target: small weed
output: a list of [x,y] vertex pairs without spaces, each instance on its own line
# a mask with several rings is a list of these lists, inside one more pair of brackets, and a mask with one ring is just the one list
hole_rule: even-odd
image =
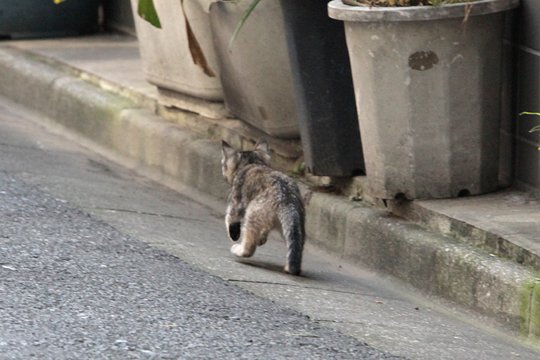
[[290,175],[294,177],[300,177],[304,175],[305,173],[305,164],[304,162],[300,162],[292,171]]
[[[519,116],[523,116],[527,115],[538,116],[540,119],[540,112],[523,112],[519,113]],[[540,125],[535,125],[537,126],[533,126],[529,131],[529,133],[538,132],[540,132]],[[540,147],[538,147],[538,150],[540,150]]]

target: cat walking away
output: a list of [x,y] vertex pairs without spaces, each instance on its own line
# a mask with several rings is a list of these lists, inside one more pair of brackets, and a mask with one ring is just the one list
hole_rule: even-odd
[[260,140],[253,151],[237,151],[224,141],[222,143],[222,172],[225,179],[232,187],[229,196],[225,222],[229,237],[233,241],[240,241],[232,245],[231,251],[234,255],[242,257],[249,257],[253,255],[257,247],[264,244],[270,231],[275,229],[280,231],[287,243],[287,258],[284,271],[290,274],[296,275],[300,274],[305,235],[305,210],[301,195],[297,185],[291,178],[281,172],[274,170],[269,166],[271,157],[266,140]]

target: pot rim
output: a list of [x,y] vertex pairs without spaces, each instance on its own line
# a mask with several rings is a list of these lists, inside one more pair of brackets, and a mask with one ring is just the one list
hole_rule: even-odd
[[373,22],[392,21],[396,22],[405,21],[425,21],[442,19],[465,18],[468,11],[468,16],[474,16],[483,15],[501,12],[513,9],[519,6],[521,0],[484,0],[436,6],[389,7],[374,7],[352,6],[344,4],[341,0],[333,0],[328,3],[328,13],[331,18],[348,22]]

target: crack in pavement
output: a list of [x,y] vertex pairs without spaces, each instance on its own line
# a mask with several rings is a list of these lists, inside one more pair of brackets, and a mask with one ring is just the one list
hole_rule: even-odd
[[339,320],[333,319],[324,319],[310,318],[312,321],[319,322],[331,323],[340,324],[363,325],[367,325],[367,323],[366,322],[356,321]]
[[282,283],[278,282],[262,281],[255,280],[233,279],[226,279],[227,281],[235,283],[248,283],[269,285],[286,286],[295,287],[313,290],[321,291],[325,291],[334,293],[338,293],[368,297],[389,300],[398,301],[402,300],[395,298],[383,298],[377,295],[358,292],[343,290],[336,289],[332,289],[321,287],[307,286],[299,284]]
[[85,210],[90,211],[94,210],[97,211],[116,212],[127,213],[131,213],[141,215],[153,216],[167,218],[197,222],[206,223],[210,221],[200,219],[180,216],[175,215],[155,213],[136,210],[124,209],[116,208],[94,207],[84,207]]
[[0,146],[28,150],[36,150],[41,151],[44,149],[37,146],[23,145],[17,144],[13,144],[4,142],[0,142]]

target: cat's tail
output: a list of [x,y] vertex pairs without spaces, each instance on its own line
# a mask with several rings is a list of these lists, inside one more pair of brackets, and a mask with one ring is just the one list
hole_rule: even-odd
[[294,275],[299,275],[301,271],[302,256],[305,238],[305,220],[304,209],[296,206],[289,205],[280,211],[278,216],[282,227],[283,235],[286,240],[287,246],[287,261],[285,267],[285,272]]

